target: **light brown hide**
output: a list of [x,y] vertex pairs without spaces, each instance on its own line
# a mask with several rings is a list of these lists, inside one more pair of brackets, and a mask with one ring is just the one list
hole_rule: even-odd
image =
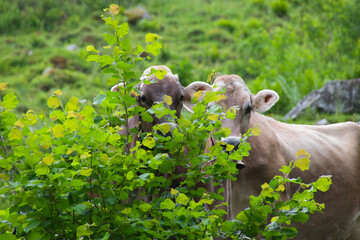
[[[241,136],[248,127],[258,126],[261,131],[261,136],[251,136],[248,140],[251,146],[250,156],[243,159],[246,168],[239,171],[236,182],[224,182],[225,197],[229,204],[229,218],[233,219],[239,212],[249,206],[249,195],[259,195],[261,189],[260,185],[269,181],[275,174],[281,174],[278,169],[295,159],[296,152],[303,149],[311,155],[310,170],[303,172],[297,170],[293,171],[290,177],[301,177],[303,181],[307,183],[315,181],[322,175],[332,175],[332,184],[329,191],[315,193],[315,200],[320,203],[325,203],[324,213],[311,214],[308,222],[304,224],[295,224],[299,232],[296,239],[312,240],[333,239],[360,239],[359,207],[360,203],[360,126],[351,122],[322,126],[298,125],[283,123],[257,113],[268,110],[277,100],[277,94],[270,90],[264,90],[255,95],[250,92],[241,78],[235,75],[225,76],[217,78],[213,84],[215,90],[219,90],[224,86],[227,98],[219,103],[227,109],[233,106],[238,106],[237,117],[233,120],[226,119],[223,126],[230,127],[232,136]],[[287,197],[291,195],[297,190],[292,188],[286,188]],[[244,109],[249,103],[252,107],[251,113],[246,114]],[[211,145],[210,139],[207,147]]]

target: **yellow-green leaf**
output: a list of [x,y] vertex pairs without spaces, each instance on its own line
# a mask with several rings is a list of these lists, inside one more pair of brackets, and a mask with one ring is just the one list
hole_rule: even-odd
[[261,130],[256,126],[254,126],[251,130],[251,134],[254,136],[259,136],[261,134]]
[[159,124],[159,129],[163,134],[167,134],[170,130],[171,128],[169,124],[161,124],[160,126]]
[[285,189],[284,185],[282,184],[280,185],[279,185],[277,189],[275,190],[277,191],[281,191],[282,193]]
[[93,169],[89,168],[89,169],[82,168],[84,169],[80,170],[80,175],[88,177],[89,176],[92,174]]
[[110,10],[113,15],[117,15],[119,12],[119,6],[116,4],[111,4],[110,6]]
[[170,193],[174,195],[178,193],[178,191],[172,188],[171,187]]
[[311,157],[311,155],[304,150],[302,149],[300,149],[296,154],[297,157],[304,156]]
[[167,198],[162,202],[161,201],[160,208],[161,209],[166,209],[171,210],[175,208],[175,204],[171,199]]
[[127,215],[131,213],[131,208],[126,208],[122,210],[122,213]]
[[16,107],[19,101],[18,100],[16,96],[13,92],[11,92],[7,93],[4,97],[1,105],[3,105],[1,106],[10,110]]
[[66,103],[65,109],[68,111],[75,111],[79,109],[79,107],[80,107],[78,98],[74,97],[71,97],[67,104]]
[[148,136],[149,137],[146,137],[143,141],[143,145],[151,149],[155,146],[155,140],[153,138]]
[[322,176],[315,182],[313,184],[317,189],[323,192],[325,192],[329,189],[331,184],[332,184],[331,176],[329,175],[325,176]]
[[166,95],[165,94],[163,98],[165,103],[169,106],[172,104],[172,100],[171,96]]
[[226,146],[226,151],[230,152],[231,151],[234,149],[234,145],[228,144]]
[[87,51],[100,52],[96,50],[93,45],[88,45],[86,49]]
[[53,92],[55,93],[52,94],[59,96],[63,95],[62,94],[62,91],[59,89]]
[[78,124],[76,118],[73,118],[65,120],[64,125],[68,130],[69,128],[69,132],[72,132],[78,129]]
[[43,159],[43,161],[44,163],[49,166],[50,165],[54,162],[54,158],[53,155],[49,155],[47,156]]
[[200,91],[196,92],[194,95],[193,93],[193,98],[197,100],[198,99],[202,96],[202,91]]
[[271,222],[271,223],[276,221],[280,218],[277,216],[276,217],[272,217]]
[[217,102],[223,99],[226,99],[226,96],[222,94],[220,94],[215,97],[215,101]]
[[8,87],[8,84],[6,83],[0,83],[0,91],[6,91]]
[[176,202],[180,204],[186,205],[189,201],[189,198],[184,194],[179,194],[176,198]]
[[48,167],[47,166],[43,166],[38,168],[37,168],[35,172],[37,173],[35,174],[39,176],[42,175],[48,175],[50,171]]
[[220,117],[216,114],[212,114],[208,116],[208,119],[214,121],[218,120],[218,117]]
[[8,137],[10,141],[13,140],[21,140],[23,138],[23,134],[21,130],[16,127],[12,129],[9,134]]
[[6,174],[0,173],[0,179],[3,179],[7,181],[9,178]]
[[302,171],[308,170],[310,166],[310,159],[307,157],[303,157],[305,158],[301,158],[295,161],[294,166],[299,168]]
[[62,125],[56,125],[54,126],[52,131],[54,136],[57,138],[59,138],[65,136],[65,127]]
[[61,103],[60,99],[56,96],[51,96],[47,101],[48,108],[49,107],[54,109],[60,106],[61,104]]
[[145,37],[146,42],[148,43],[153,42],[161,38],[159,35],[151,33],[147,33]]

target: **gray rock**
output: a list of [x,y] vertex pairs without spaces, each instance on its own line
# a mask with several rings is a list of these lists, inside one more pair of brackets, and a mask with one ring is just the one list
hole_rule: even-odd
[[310,107],[311,111],[315,110],[319,112],[332,113],[360,113],[360,78],[349,80],[336,80],[330,81],[324,85],[321,89],[313,91],[299,101],[299,103],[288,113],[285,116],[286,119],[295,119],[299,115],[303,113]]
[[77,45],[75,44],[71,44],[67,46],[66,45],[66,49],[69,51],[75,51],[79,49]]
[[44,76],[48,76],[53,70],[53,68],[52,67],[48,67],[45,69],[44,70],[42,74]]
[[315,125],[328,125],[329,123],[329,121],[325,119],[323,119],[319,120],[316,124],[315,122]]

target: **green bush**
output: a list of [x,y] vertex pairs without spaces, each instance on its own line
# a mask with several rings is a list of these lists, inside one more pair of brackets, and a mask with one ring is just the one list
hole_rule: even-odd
[[[166,108],[160,103],[147,110],[135,104],[136,86],[140,80],[135,79],[134,65],[147,59],[139,56],[144,51],[158,56],[161,46],[158,35],[150,33],[145,36],[146,46],[134,45],[128,38],[129,27],[127,23],[120,24],[116,18],[117,6],[112,4],[102,19],[115,31],[103,35],[108,44],[107,53],[101,53],[92,46],[86,47],[91,54],[86,58],[100,65],[104,74],[108,74],[107,84],[124,83],[119,92],[106,92],[95,97],[91,106],[87,106],[76,97],[72,97],[65,103],[61,89],[54,91],[47,101],[47,105],[51,110],[49,114],[38,114],[31,110],[19,117],[13,111],[18,103],[17,97],[7,89],[8,84],[0,83],[0,220],[0,238],[13,239],[136,239],[210,239],[214,237],[226,237],[234,239],[246,239],[261,235],[267,238],[281,239],[296,236],[296,229],[288,225],[292,222],[306,222],[309,213],[322,210],[324,206],[313,201],[314,194],[317,190],[326,191],[331,183],[330,177],[320,177],[317,182],[305,184],[299,179],[289,179],[288,175],[293,168],[309,169],[309,158],[302,157],[281,169],[285,176],[275,176],[273,180],[262,185],[262,193],[258,197],[250,196],[250,208],[241,213],[232,221],[224,221],[223,217],[226,213],[220,205],[208,210],[214,199],[223,201],[222,189],[217,193],[206,192],[202,186],[209,184],[219,185],[226,179],[235,180],[237,170],[232,159],[241,160],[251,148],[246,141],[248,136],[260,134],[256,128],[245,135],[238,150],[228,155],[223,152],[220,140],[208,154],[203,152],[204,144],[210,133],[218,140],[229,135],[229,129],[221,127],[221,119],[226,117],[233,118],[232,110],[224,114],[218,105],[207,108],[208,103],[220,100],[222,96],[210,91],[193,108],[195,114],[177,119],[174,112]],[[154,132],[146,133],[131,128],[124,136],[117,133],[134,114],[140,114],[146,121],[152,121],[151,113],[159,117],[168,114],[179,126],[172,131],[173,137],[165,137]],[[303,191],[296,192],[288,202],[278,201],[287,184],[298,184]],[[124,148],[132,139],[135,133],[141,138],[128,154]],[[153,128],[166,134],[169,130],[170,125],[158,125]],[[186,172],[176,172],[177,167],[182,167]],[[165,97],[164,102],[168,104],[171,99]],[[154,72],[160,78],[161,73]],[[302,151],[298,155],[307,155]],[[214,164],[207,164],[215,159]]]

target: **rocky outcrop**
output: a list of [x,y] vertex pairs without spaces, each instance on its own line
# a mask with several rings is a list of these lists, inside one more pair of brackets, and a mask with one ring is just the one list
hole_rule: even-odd
[[311,111],[315,110],[319,112],[333,113],[337,112],[344,113],[360,113],[360,78],[356,79],[348,80],[338,80],[330,81],[324,85],[321,89],[313,91],[299,101],[299,103],[288,113],[285,116],[286,119],[295,119],[299,115],[305,112],[309,107]]

